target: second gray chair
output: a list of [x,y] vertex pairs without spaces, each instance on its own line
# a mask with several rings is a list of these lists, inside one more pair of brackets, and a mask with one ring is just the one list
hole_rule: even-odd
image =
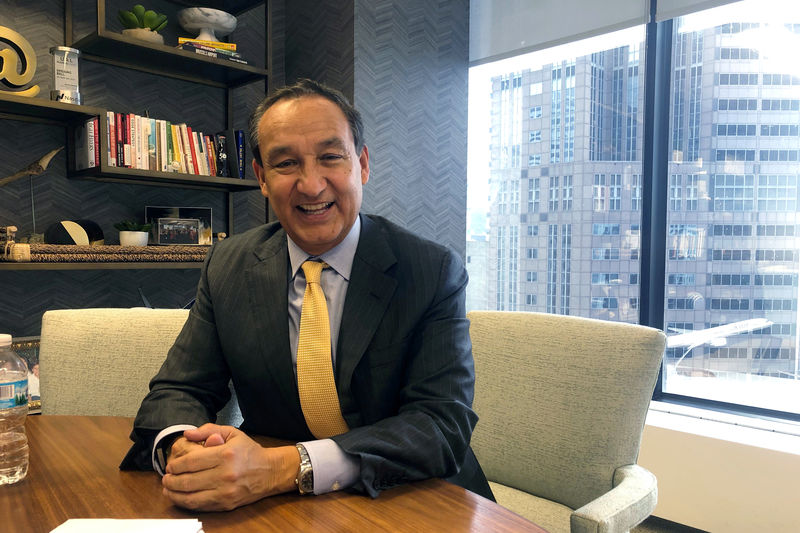
[[475,410],[480,417],[471,443],[499,503],[553,532],[623,532],[640,523],[654,510],[657,498],[656,479],[650,472],[636,464],[644,422],[665,345],[665,335],[659,330],[635,325],[540,313],[502,312],[469,312],[476,372]]

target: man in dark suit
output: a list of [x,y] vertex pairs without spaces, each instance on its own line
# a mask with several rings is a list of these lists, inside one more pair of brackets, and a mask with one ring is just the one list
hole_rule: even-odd
[[[272,494],[293,490],[318,494],[347,487],[376,497],[379,491],[412,480],[441,476],[492,499],[491,491],[468,443],[477,418],[471,409],[475,375],[463,297],[468,278],[460,258],[450,250],[417,237],[382,218],[360,214],[362,187],[369,180],[369,157],[360,116],[340,93],[306,79],[269,96],[258,106],[251,121],[253,166],[262,189],[279,220],[217,243],[207,255],[192,312],[140,407],[131,436],[135,443],[121,466],[164,469],[163,492],[180,506],[206,510],[234,508]],[[317,429],[301,387],[300,320],[307,275],[304,261],[325,261],[320,280],[329,316],[330,350],[333,406],[343,428],[329,432]],[[233,382],[244,421],[240,429],[208,423],[229,399],[228,380]],[[295,446],[262,448],[247,435],[263,434],[299,443]]]

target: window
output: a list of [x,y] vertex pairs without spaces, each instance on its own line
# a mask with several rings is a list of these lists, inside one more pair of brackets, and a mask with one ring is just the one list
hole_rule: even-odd
[[593,204],[595,212],[605,211],[606,207],[606,199],[605,174],[594,174],[593,197]]
[[549,211],[553,212],[558,210],[559,202],[559,177],[550,177],[549,198]]
[[[487,227],[514,225],[541,228],[542,234],[520,229],[521,257],[542,260],[525,262],[523,280],[535,279],[517,286],[520,302],[535,301],[531,284],[542,281],[543,311],[634,322],[663,286],[664,324],[649,324],[676,335],[666,324],[684,324],[680,329],[698,331],[758,318],[770,324],[698,345],[669,348],[657,390],[665,396],[690,397],[776,410],[795,409],[785,398],[800,396],[800,379],[777,379],[796,374],[798,271],[800,267],[797,177],[800,173],[800,83],[791,54],[783,65],[766,51],[796,49],[784,36],[800,26],[790,0],[779,25],[763,20],[758,2],[746,1],[715,9],[714,18],[690,15],[672,21],[671,49],[655,56],[669,59],[670,83],[658,113],[668,124],[643,123],[644,95],[656,69],[645,68],[645,30],[641,26],[638,39],[609,35],[521,56],[512,61],[471,67],[470,100],[481,97],[491,123],[483,130],[487,140],[474,146],[492,146],[491,160],[474,175],[491,184],[520,178],[527,204],[516,220],[509,216],[512,197],[506,197],[506,216],[496,217],[498,200],[488,193],[482,196]],[[642,153],[652,137],[665,138],[667,150],[666,174],[655,183],[642,166]],[[517,124],[523,143],[523,169],[501,164],[503,124]],[[483,281],[470,274],[470,286],[490,288],[487,302],[508,304],[508,294],[498,299],[493,291],[509,291],[508,270],[490,264]],[[645,243],[663,242],[664,276],[645,276],[639,262]],[[511,79],[521,71],[521,90],[526,102],[517,107],[504,104],[499,80]],[[509,242],[508,229],[502,244],[499,233],[490,231],[489,256]],[[646,227],[666,229],[666,235],[643,234],[642,214],[657,222]],[[591,289],[571,290],[573,281]],[[746,20],[745,9],[753,9],[753,20]],[[777,380],[787,385],[778,395]],[[482,83],[473,91],[473,78]],[[513,94],[513,80],[505,92]]]
[[562,211],[568,211],[572,209],[573,196],[572,175],[567,175],[563,177],[562,202]]
[[535,213],[539,211],[539,178],[528,178],[528,212]]

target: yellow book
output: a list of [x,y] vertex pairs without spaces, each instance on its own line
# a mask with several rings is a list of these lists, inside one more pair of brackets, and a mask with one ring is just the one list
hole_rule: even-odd
[[176,171],[183,173],[187,173],[184,161],[180,131],[177,125],[171,123],[173,151],[173,155],[172,168]]
[[233,51],[237,51],[237,46],[235,43],[231,43],[214,41],[195,39],[190,38],[178,37],[178,44],[180,45],[186,43],[195,43],[213,47],[215,48]]

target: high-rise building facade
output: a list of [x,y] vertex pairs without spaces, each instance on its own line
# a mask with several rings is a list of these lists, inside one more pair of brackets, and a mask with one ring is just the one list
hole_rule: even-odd
[[[757,23],[735,22],[685,31],[676,20],[672,51],[669,134],[671,155],[668,168],[667,221],[665,332],[676,337],[666,354],[678,374],[739,378],[750,375],[797,379],[798,371],[797,301],[800,230],[798,212],[798,177],[800,166],[800,73],[764,60],[757,46],[748,45],[747,31],[800,33],[798,23],[766,27]],[[491,156],[487,267],[479,288],[490,309],[559,313],[635,323],[638,319],[644,89],[643,42],[492,77],[490,152]],[[743,323],[742,329],[713,338],[714,327]],[[688,333],[707,330],[710,335],[698,343]]]

